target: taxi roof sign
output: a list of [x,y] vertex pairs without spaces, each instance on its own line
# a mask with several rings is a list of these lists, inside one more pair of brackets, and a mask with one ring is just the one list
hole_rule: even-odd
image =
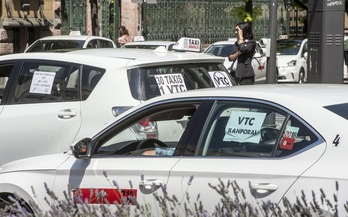
[[185,51],[200,52],[201,50],[201,43],[200,39],[196,38],[181,37],[173,47],[173,50],[178,51]]
[[78,30],[76,31],[70,31],[69,35],[71,36],[73,35],[77,36],[76,35],[80,36],[81,34],[82,33]]
[[135,42],[144,42],[145,40],[144,36],[135,36],[133,40]]

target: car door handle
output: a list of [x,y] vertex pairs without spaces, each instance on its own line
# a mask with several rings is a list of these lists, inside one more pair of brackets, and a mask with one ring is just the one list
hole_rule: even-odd
[[69,119],[76,116],[77,115],[77,111],[74,109],[64,109],[66,110],[62,110],[58,112],[58,117],[62,119]]
[[278,185],[270,183],[253,183],[255,184],[251,184],[251,189],[260,194],[264,194],[272,191],[276,191],[278,189]]
[[149,194],[154,192],[160,188],[163,184],[163,181],[155,179],[148,179],[146,180],[142,180],[144,181],[140,182],[139,187],[140,191],[145,194]]

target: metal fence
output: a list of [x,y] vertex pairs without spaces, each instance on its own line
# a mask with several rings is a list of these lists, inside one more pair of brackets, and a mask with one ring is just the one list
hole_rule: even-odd
[[[157,0],[157,4],[146,4],[146,36],[148,40],[176,40],[181,37],[196,37],[201,39],[203,44],[210,44],[214,42],[234,37],[234,28],[237,23],[241,21],[234,18],[231,11],[236,7],[243,7],[244,3],[240,0],[218,0],[214,1],[210,0]],[[253,7],[258,8],[259,12],[259,16],[253,20],[253,31],[256,39],[268,36],[269,12],[269,0],[253,0]],[[280,1],[278,8],[278,35],[282,35],[286,34],[286,26],[287,24],[285,6]],[[293,35],[302,35],[300,26],[295,29],[291,28]]]
[[[203,44],[210,44],[217,41],[225,40],[234,36],[234,27],[240,21],[233,16],[233,9],[240,7],[241,9],[245,5],[244,1],[238,0],[157,0],[157,4],[144,4],[146,13],[144,14],[146,22],[143,26],[146,25],[144,36],[149,40],[171,40],[176,41],[181,37],[193,37],[200,38]],[[61,30],[62,34],[66,34],[71,30],[80,30],[84,35],[87,31],[86,22],[86,0],[62,0],[63,5],[62,22],[62,26]],[[257,8],[259,15],[253,21],[253,31],[256,39],[268,36],[269,12],[269,0],[253,0],[253,8]],[[97,27],[101,29],[101,36],[110,37],[110,0],[104,0],[102,1],[92,0],[89,2],[99,2],[100,12],[98,19],[102,20],[101,25]],[[282,35],[286,34],[286,27],[288,24],[285,7],[281,0],[278,4],[278,35]],[[290,27],[290,36],[303,37],[303,25],[297,21],[300,18],[291,16],[292,22],[295,18],[296,20],[296,27]]]

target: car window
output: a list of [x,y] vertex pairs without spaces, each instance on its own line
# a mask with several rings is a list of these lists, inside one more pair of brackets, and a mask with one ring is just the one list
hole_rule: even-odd
[[183,107],[179,108],[172,108],[164,109],[159,112],[155,112],[148,116],[134,118],[134,122],[124,127],[124,129],[115,135],[112,135],[106,139],[98,150],[96,154],[111,155],[125,155],[148,156],[148,155],[155,156],[172,156],[182,136],[191,117],[196,110],[196,106]]
[[146,100],[161,95],[186,91],[188,90],[213,87],[224,87],[233,85],[231,77],[222,64],[216,63],[194,63],[190,64],[164,65],[158,66],[132,69],[128,70],[128,80],[133,98],[140,100]]
[[13,64],[3,64],[5,65],[0,65],[0,104],[3,98],[6,85],[13,67]]
[[100,49],[101,48],[113,48],[114,47],[112,42],[105,40],[100,39],[99,42]]
[[297,55],[299,52],[301,45],[301,41],[283,41],[281,40],[277,42],[277,54],[280,55]]
[[98,48],[98,43],[97,39],[92,39],[94,40],[89,41],[86,47],[87,48]]
[[344,104],[338,104],[326,106],[323,108],[327,109],[332,112],[336,114],[337,115],[342,116],[340,117],[347,119],[348,121],[348,104],[346,103],[342,103]]
[[41,40],[36,42],[25,52],[34,52],[53,51],[65,50],[69,49],[82,48],[84,41],[82,40]]
[[165,46],[163,45],[144,44],[128,44],[130,45],[125,44],[127,45],[122,46],[122,48],[132,48],[145,49],[149,49],[154,50],[160,46]]
[[169,44],[167,50],[170,51],[174,50],[173,49],[173,46],[176,44],[171,44],[170,46]]
[[209,122],[203,141],[202,147],[199,151],[199,155],[210,156],[267,157],[284,157],[296,153],[301,150],[305,150],[310,145],[315,143],[318,139],[310,130],[294,118],[280,110],[267,105],[263,105],[254,103],[236,102],[233,103],[219,102],[215,108],[212,118]]
[[213,45],[204,52],[210,54],[217,56],[226,57],[233,52],[234,48],[234,44],[226,44],[222,45]]
[[105,69],[84,65],[82,71],[82,100],[86,100],[92,92],[97,85],[100,80],[104,74],[105,73]]
[[[80,67],[69,64],[49,64],[33,62],[26,62],[21,68],[15,89],[15,95],[13,103],[17,104],[24,103],[40,103],[45,102],[68,101],[76,101],[80,100]],[[82,96],[83,100],[86,100],[106,70],[88,66],[82,66]]]

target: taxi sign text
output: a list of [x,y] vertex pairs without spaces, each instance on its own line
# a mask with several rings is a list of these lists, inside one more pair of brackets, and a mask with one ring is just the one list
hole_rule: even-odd
[[182,75],[180,74],[166,74],[164,75],[154,75],[155,78],[159,89],[161,94],[161,95],[168,94],[176,93],[180,92],[187,91],[187,89]]

